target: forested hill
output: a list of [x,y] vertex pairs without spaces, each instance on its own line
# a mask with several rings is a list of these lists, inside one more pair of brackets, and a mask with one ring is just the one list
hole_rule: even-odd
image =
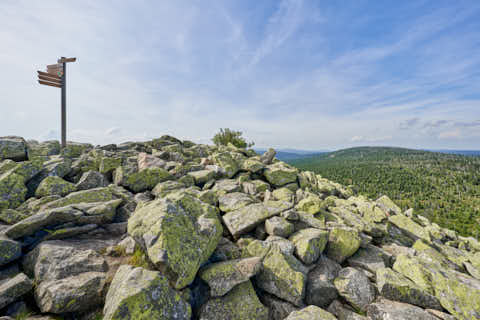
[[424,215],[444,227],[452,228],[464,235],[480,236],[480,157],[459,155],[390,147],[356,147],[306,158],[288,161],[300,169],[313,171],[320,174],[326,178],[347,185],[353,184],[359,192],[375,199],[384,194],[395,200],[404,209],[411,207],[415,209],[415,213]]

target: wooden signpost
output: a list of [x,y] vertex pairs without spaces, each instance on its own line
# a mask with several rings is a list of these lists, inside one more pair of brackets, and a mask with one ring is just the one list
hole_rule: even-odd
[[43,85],[59,88],[61,88],[61,144],[62,148],[66,147],[66,63],[75,62],[77,58],[70,58],[62,57],[57,60],[57,64],[47,65],[47,72],[37,71],[38,75],[38,82]]

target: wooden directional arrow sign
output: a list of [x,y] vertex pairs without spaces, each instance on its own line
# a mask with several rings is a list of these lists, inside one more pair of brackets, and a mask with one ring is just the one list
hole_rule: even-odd
[[61,79],[58,79],[54,78],[41,75],[38,76],[40,80],[48,81],[54,83],[61,85],[62,84]]
[[57,83],[50,82],[39,80],[38,81],[39,83],[43,85],[51,86],[53,87],[62,88],[62,85]]
[[61,58],[56,61],[59,63],[75,62],[76,60],[76,58]]
[[57,60],[58,64],[47,65],[47,72],[37,71],[39,80],[38,81],[40,84],[54,87],[63,89],[61,91],[61,144],[62,148],[66,148],[66,81],[66,64],[70,62],[75,62],[77,58],[70,58],[62,57]]
[[37,71],[38,75],[41,76],[42,76],[54,79],[55,80],[61,81],[61,77],[60,77],[57,75],[53,74],[40,71]]

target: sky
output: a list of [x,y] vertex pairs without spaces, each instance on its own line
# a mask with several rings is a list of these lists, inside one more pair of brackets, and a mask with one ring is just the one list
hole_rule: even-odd
[[77,61],[67,66],[67,135],[69,140],[101,144],[148,140],[166,134],[200,143],[209,143],[220,127],[238,130],[258,147],[292,148],[310,150],[334,150],[353,146],[376,145],[439,149],[480,149],[480,1],[442,0],[423,1],[301,0],[212,0],[168,1],[126,0],[122,1],[0,0],[0,136],[16,135],[39,140],[60,139],[60,89],[38,85],[35,72],[55,62],[60,56],[77,57]]

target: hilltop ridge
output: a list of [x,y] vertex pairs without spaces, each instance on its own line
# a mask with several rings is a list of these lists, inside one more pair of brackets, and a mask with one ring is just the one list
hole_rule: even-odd
[[39,142],[25,140],[19,137],[0,137],[0,282],[0,315],[2,320],[17,318],[36,319],[200,319],[204,320],[261,319],[267,320],[334,319],[474,319],[480,317],[480,244],[474,237],[463,237],[454,231],[431,222],[423,216],[401,208],[385,195],[374,200],[357,194],[353,188],[336,183],[310,171],[302,171],[276,158],[273,148],[258,156],[255,151],[229,146],[200,145],[168,136],[144,142],[133,142],[95,147],[89,144],[70,143],[62,150],[57,141]]
[[360,193],[372,198],[377,198],[382,195],[387,195],[393,200],[404,210],[412,208],[418,213],[427,217],[441,226],[451,228],[463,235],[472,235],[480,238],[478,224],[480,220],[480,157],[389,147],[359,147],[341,150],[318,156],[292,160],[287,162],[301,169],[313,171],[327,178],[347,185],[352,184]]

